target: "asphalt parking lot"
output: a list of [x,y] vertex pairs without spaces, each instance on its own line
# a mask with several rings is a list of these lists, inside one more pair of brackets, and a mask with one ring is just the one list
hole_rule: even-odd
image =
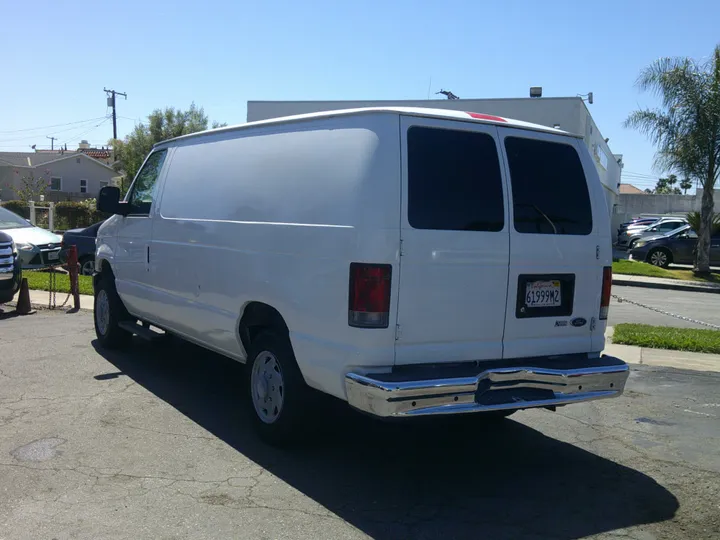
[[306,442],[289,451],[266,446],[253,435],[244,408],[241,366],[190,345],[174,342],[159,345],[137,342],[128,352],[111,354],[94,349],[91,315],[42,312],[29,317],[0,318],[0,539],[153,539],[242,538],[255,539],[454,538],[527,539],[626,538],[716,539],[720,537],[720,374],[634,366],[625,397],[550,411],[527,411],[495,424],[474,418],[406,425],[380,423],[347,410],[341,403],[327,399],[316,429],[308,433]]

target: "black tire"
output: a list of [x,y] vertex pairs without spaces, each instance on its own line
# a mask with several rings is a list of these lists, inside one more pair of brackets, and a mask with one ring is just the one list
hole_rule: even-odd
[[647,258],[647,262],[655,266],[663,268],[667,268],[672,262],[672,257],[671,253],[666,250],[662,248],[654,248],[648,253]]
[[[108,349],[118,349],[127,346],[132,338],[132,334],[118,326],[121,321],[128,320],[129,316],[115,288],[114,277],[106,274],[100,277],[95,291],[94,310],[94,323],[97,339],[102,347]],[[103,305],[107,300],[107,306]]]
[[79,261],[79,265],[80,269],[79,271],[80,275],[92,275],[94,271],[94,256],[89,255],[82,257]]
[[[299,441],[299,436],[313,415],[309,411],[313,400],[311,390],[306,384],[295,359],[291,344],[287,335],[268,331],[257,336],[249,345],[247,369],[248,404],[255,428],[261,438],[270,444],[280,446]],[[262,391],[257,386],[259,380],[264,381],[265,398],[271,398],[269,402],[261,403]],[[281,397],[279,408],[271,401],[276,388]],[[270,378],[274,372],[279,379],[267,379],[262,374],[263,370],[269,371]],[[269,362],[276,362],[278,370],[268,368]],[[279,380],[279,386],[272,384]],[[266,413],[261,410],[266,405]],[[256,374],[256,369],[261,372]]]

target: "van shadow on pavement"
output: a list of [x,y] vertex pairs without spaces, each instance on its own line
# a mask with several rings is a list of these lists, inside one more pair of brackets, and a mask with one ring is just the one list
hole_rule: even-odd
[[186,343],[157,345],[136,342],[128,353],[96,350],[120,371],[256,463],[373,538],[392,540],[400,538],[535,538],[574,539],[646,523],[660,522],[672,518],[678,508],[677,498],[650,477],[571,445],[548,437],[538,431],[510,419],[488,424],[474,418],[404,424],[379,422],[350,410],[343,402],[325,399],[316,431],[302,444],[288,451],[271,448],[258,439],[252,429],[250,416],[245,407],[243,366]]

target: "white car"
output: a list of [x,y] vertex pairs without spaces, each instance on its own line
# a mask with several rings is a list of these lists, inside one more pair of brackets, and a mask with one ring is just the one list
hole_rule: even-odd
[[109,348],[127,344],[132,333],[146,337],[149,324],[248,365],[248,391],[259,433],[274,442],[292,438],[308,418],[308,387],[339,397],[361,411],[384,418],[467,413],[506,415],[518,409],[558,406],[621,395],[628,375],[628,365],[603,353],[611,283],[611,245],[609,219],[602,189],[593,160],[580,138],[554,129],[484,114],[417,108],[377,108],[318,113],[222,128],[169,140],[154,146],[122,203],[117,188],[102,188],[98,208],[114,215],[99,229],[96,254],[95,321],[98,342]]
[[0,206],[0,231],[4,232],[12,238],[15,244],[18,256],[23,269],[36,269],[45,268],[49,266],[59,264],[62,238],[48,230],[37,227],[22,217]]

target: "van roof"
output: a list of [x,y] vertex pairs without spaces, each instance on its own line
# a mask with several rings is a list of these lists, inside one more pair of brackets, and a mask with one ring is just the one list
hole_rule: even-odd
[[281,117],[212,129],[181,136],[156,143],[155,147],[172,142],[213,134],[236,131],[256,127],[306,121],[316,119],[365,114],[379,113],[402,114],[400,115],[447,119],[484,123],[563,135],[572,137],[581,138],[582,136],[546,126],[489,114],[430,108],[412,107],[368,107],[360,108],[325,111]]

